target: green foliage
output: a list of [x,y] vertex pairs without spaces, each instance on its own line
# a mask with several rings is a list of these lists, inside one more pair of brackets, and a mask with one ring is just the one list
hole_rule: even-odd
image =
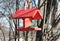
[[38,27],[34,25],[30,25],[32,26],[29,26],[29,28],[33,28]]

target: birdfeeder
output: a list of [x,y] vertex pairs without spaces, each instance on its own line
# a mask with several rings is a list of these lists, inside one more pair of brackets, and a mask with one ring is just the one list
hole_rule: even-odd
[[43,17],[40,12],[37,8],[30,8],[32,9],[21,10],[17,10],[15,14],[13,16],[14,19],[22,19],[23,21],[23,27],[21,28],[18,27],[16,30],[17,31],[34,31],[41,30],[41,28],[39,28],[36,26],[32,25],[32,20],[37,20],[41,19],[42,21]]

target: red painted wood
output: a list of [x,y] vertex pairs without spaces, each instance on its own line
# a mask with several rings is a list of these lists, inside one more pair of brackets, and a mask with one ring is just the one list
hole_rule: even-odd
[[28,27],[32,25],[32,21],[33,19],[38,20],[39,19],[43,19],[43,17],[39,10],[36,8],[30,8],[32,9],[20,10],[19,10],[16,12],[15,13],[13,16],[14,19],[18,19],[22,18],[23,20],[24,27],[23,28],[19,28],[15,31],[32,31],[35,30],[33,31],[41,30],[41,28],[30,28]]
[[32,20],[29,18],[25,18],[24,20],[24,24],[25,26],[23,27],[27,27],[26,28],[32,25]]
[[19,28],[15,31],[37,31],[41,30],[41,28]]
[[22,19],[27,18],[38,19],[43,19],[43,17],[39,10],[36,8],[30,8],[32,9],[22,10],[18,10],[13,16],[14,19],[17,19],[24,18]]

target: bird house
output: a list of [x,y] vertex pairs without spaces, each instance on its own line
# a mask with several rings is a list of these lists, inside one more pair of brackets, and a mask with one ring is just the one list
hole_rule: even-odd
[[41,19],[42,21],[43,17],[42,14],[40,12],[37,8],[30,8],[32,9],[21,10],[17,10],[15,14],[13,16],[14,19],[19,19],[17,20],[22,19],[23,21],[23,27],[21,28],[18,27],[16,30],[19,31],[32,31],[35,30],[33,31],[41,30],[41,28],[39,28],[36,26],[32,25],[32,20],[37,20]]

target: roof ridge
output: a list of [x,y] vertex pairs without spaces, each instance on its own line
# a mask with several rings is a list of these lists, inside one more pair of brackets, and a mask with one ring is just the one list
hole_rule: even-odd
[[[24,15],[28,13],[32,12],[36,10],[39,10],[35,8],[36,9],[29,10],[31,11],[26,12],[23,14],[21,15]],[[27,10],[28,10],[28,9],[27,8]]]

